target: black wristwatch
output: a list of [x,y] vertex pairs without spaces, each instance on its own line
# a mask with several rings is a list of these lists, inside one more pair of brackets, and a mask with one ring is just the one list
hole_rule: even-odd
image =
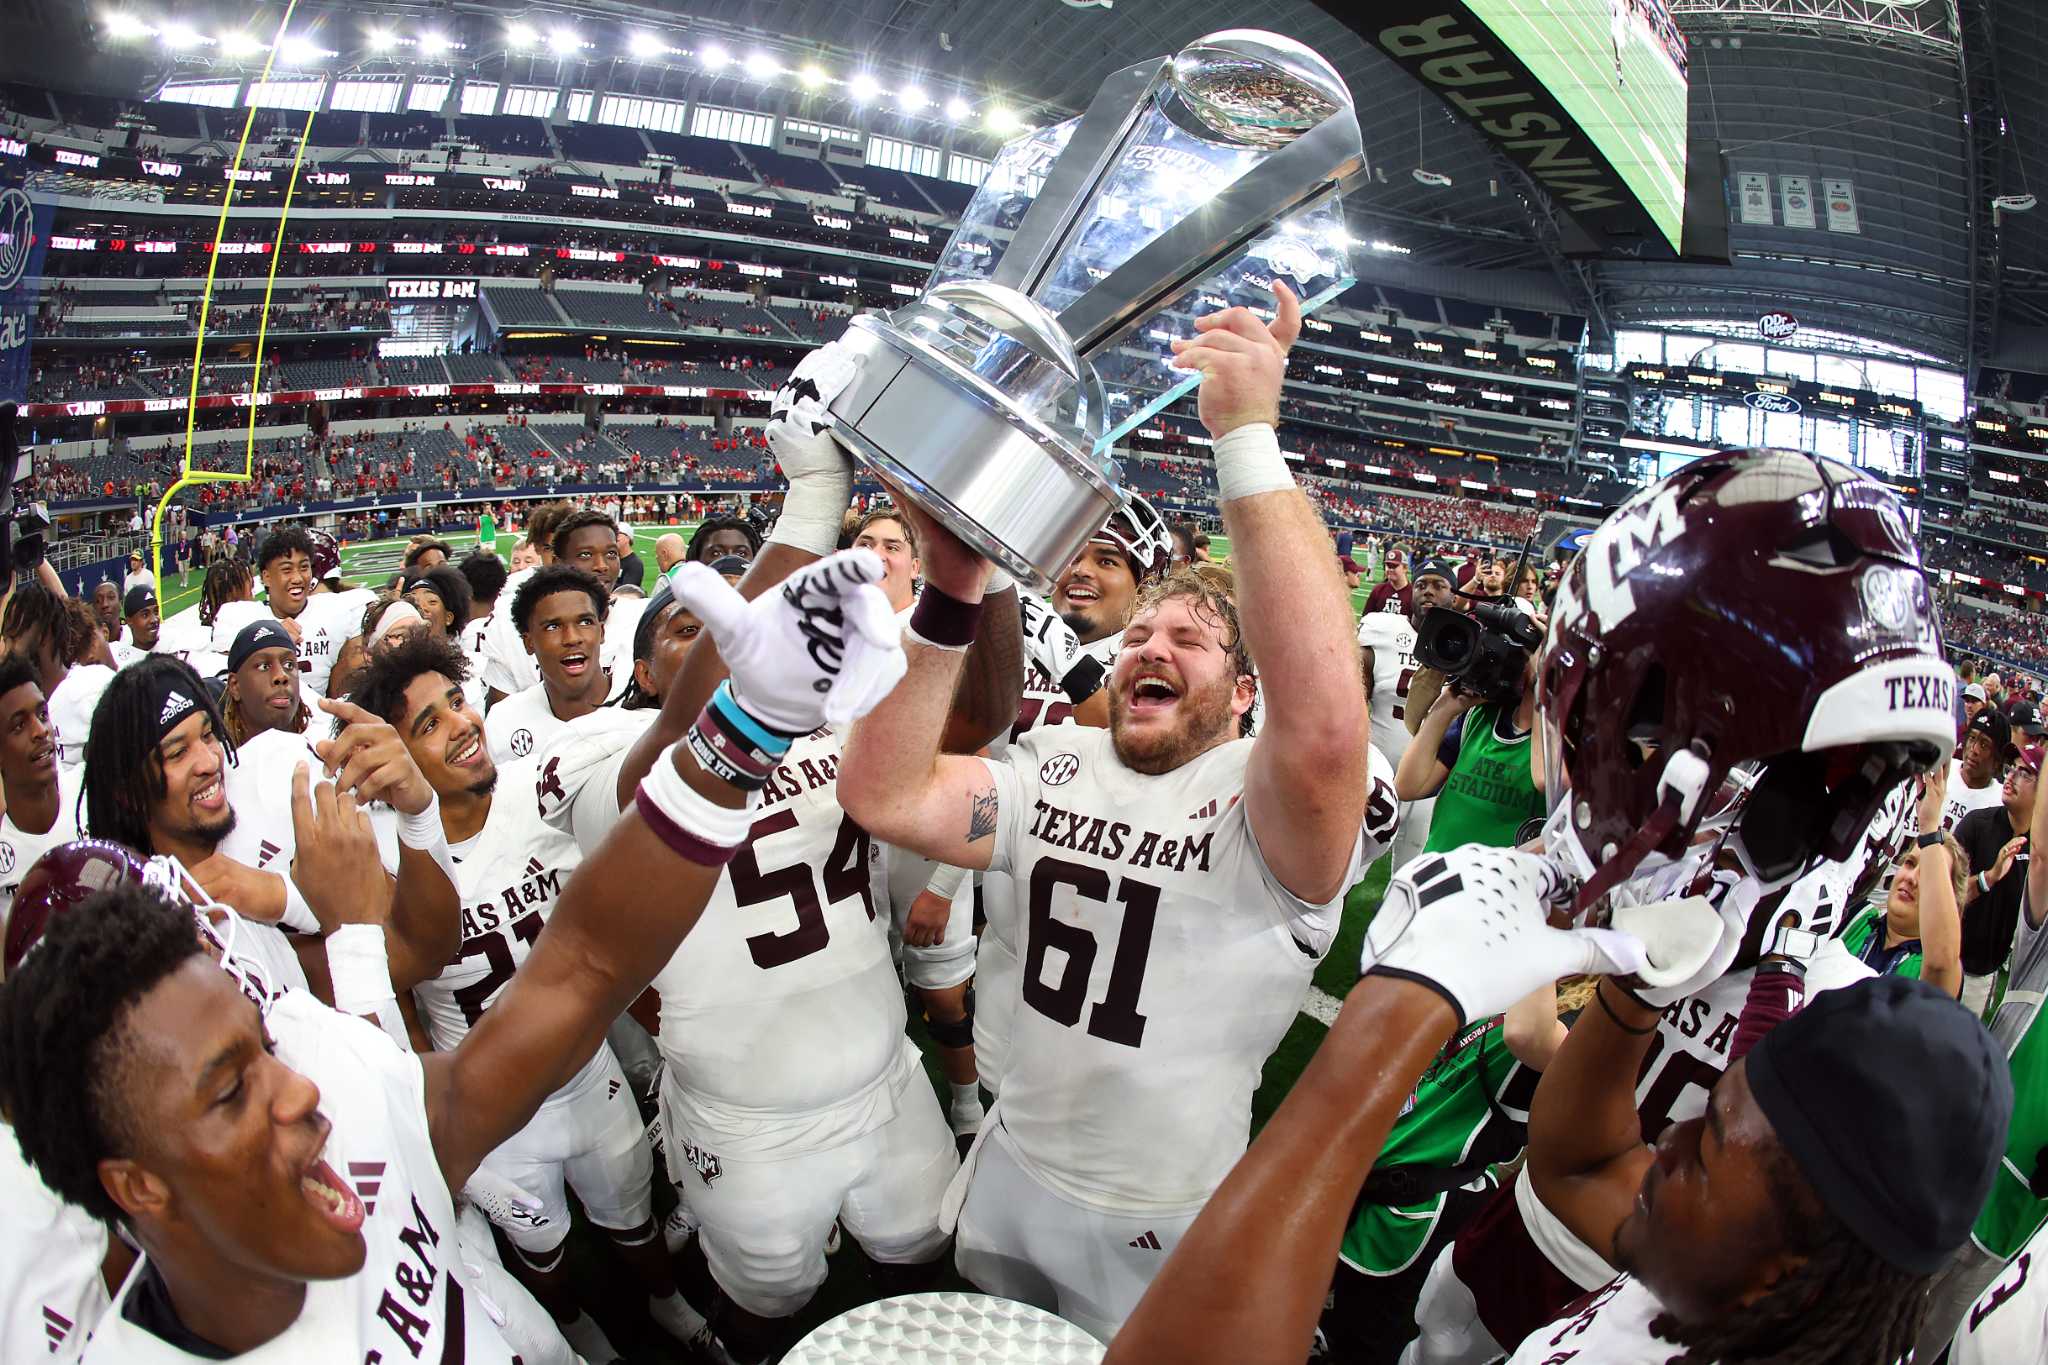
[[1919,834],[1916,839],[1916,846],[1921,849],[1939,846],[1943,843],[1944,832],[1938,830]]

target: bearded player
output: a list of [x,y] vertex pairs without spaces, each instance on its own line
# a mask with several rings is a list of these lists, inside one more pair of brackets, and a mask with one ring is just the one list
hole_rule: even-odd
[[[938,738],[964,650],[975,634],[987,566],[931,523],[921,529],[927,585],[908,634],[907,680],[853,731],[839,784],[847,812],[878,837],[956,866],[1009,871],[1029,894],[1013,1045],[997,1105],[972,1154],[958,1225],[958,1266],[985,1291],[1041,1303],[1107,1340],[1245,1145],[1260,1066],[1289,1026],[1337,926],[1344,894],[1395,832],[1391,770],[1370,746],[1349,602],[1318,517],[1287,471],[1273,429],[1287,350],[1300,328],[1299,305],[1282,285],[1271,330],[1244,308],[1200,318],[1195,340],[1176,344],[1179,366],[1202,371],[1198,410],[1212,436],[1238,584],[1233,598],[1213,576],[1185,569],[1138,595],[1110,683],[1110,728],[1050,727],[1027,733],[1002,761],[940,755]],[[1251,660],[1282,703],[1257,739],[1242,739],[1257,692]]]
[[[54,1192],[134,1234],[144,1253],[86,1352],[88,1362],[217,1360],[255,1351],[289,1361],[463,1360],[501,1365],[513,1358],[453,1261],[451,1193],[577,1071],[690,928],[749,824],[753,796],[677,750],[655,765],[603,849],[570,879],[547,929],[504,994],[452,1052],[412,1057],[372,1027],[289,990],[263,1015],[196,946],[191,912],[142,893],[110,893],[62,919],[0,991],[0,1090],[25,1155]],[[719,583],[693,582],[688,605],[709,617],[739,663],[728,695],[743,725],[775,742],[857,714],[901,674],[901,650],[884,603],[866,591],[881,567],[856,551],[813,567],[791,593],[744,607]],[[374,917],[390,891],[365,822],[352,852],[315,877],[341,913]],[[338,1001],[365,984],[337,967]],[[363,936],[369,978],[383,936]],[[800,643],[807,633],[829,645],[815,656]]]
[[[1033,593],[1019,593],[1027,667],[1017,720],[1004,741],[990,747],[996,757],[1034,728],[1064,723],[1102,728],[1109,724],[1109,695],[1103,686],[1120,653],[1124,626],[1141,586],[1163,575],[1172,557],[1172,537],[1164,522],[1147,502],[1134,495],[1079,552],[1055,582],[1050,609]],[[977,943],[972,1037],[981,1085],[998,1095],[1008,1054],[1018,988],[1024,900],[1010,875],[992,869],[982,874],[983,928]]]

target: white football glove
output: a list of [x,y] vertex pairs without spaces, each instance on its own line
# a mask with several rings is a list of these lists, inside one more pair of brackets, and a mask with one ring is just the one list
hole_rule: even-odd
[[786,735],[804,735],[825,723],[842,724],[863,715],[883,698],[907,671],[900,626],[878,584],[885,570],[874,551],[857,547],[826,556],[749,603],[706,565],[686,564],[672,582],[680,604],[704,621],[730,671],[733,699],[762,725]]
[[1546,920],[1552,905],[1569,899],[1569,886],[1543,858],[1506,849],[1470,847],[1421,856],[1396,873],[1368,930],[1361,971],[1416,980],[1437,990],[1460,1012],[1459,1025],[1500,1013],[1537,988],[1578,973],[1634,973],[1648,965],[1644,947],[1632,934],[1610,929],[1553,929]]
[[540,1228],[548,1226],[551,1221],[542,1211],[544,1204],[517,1185],[483,1167],[479,1167],[471,1175],[462,1192],[463,1197],[499,1227],[509,1229],[517,1227]]
[[791,487],[771,539],[821,555],[830,553],[837,544],[839,520],[852,498],[853,467],[844,448],[833,437],[827,407],[858,373],[858,360],[848,348],[834,342],[807,353],[771,401],[771,417],[764,430],[765,438]]
[[[1647,989],[1637,988],[1634,993],[1643,1004],[1660,1009],[1703,990],[1725,975],[1739,951],[1751,914],[1755,911],[1762,893],[1756,881],[1731,871],[1716,871],[1704,896],[1693,896],[1681,901],[1634,908],[1637,915],[1668,913],[1676,906],[1690,907],[1688,914],[1696,920],[1710,914],[1715,918],[1707,928],[1708,946],[1696,969],[1678,980],[1659,985],[1646,978]],[[1615,917],[1618,922],[1627,911],[1616,909]]]
[[1036,593],[1021,590],[1018,595],[1022,620],[1022,642],[1027,659],[1064,691],[1077,704],[1100,689],[1105,676],[1103,666],[1091,655],[1087,654],[1073,629]]

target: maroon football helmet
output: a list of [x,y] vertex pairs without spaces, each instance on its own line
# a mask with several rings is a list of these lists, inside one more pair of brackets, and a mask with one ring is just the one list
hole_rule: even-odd
[[1756,765],[1729,840],[1749,874],[1780,885],[1820,858],[1840,861],[1855,853],[1888,794],[1908,777],[1946,760],[1955,746],[1954,675],[1945,661],[1917,547],[1890,492],[1845,464],[1785,450],[1726,452],[1699,460],[1637,494],[1592,534],[1559,585],[1538,682],[1547,784],[1562,853],[1584,880],[1578,908],[1589,906],[1651,856],[1679,857],[1733,767]]
[[307,533],[313,547],[311,555],[311,569],[315,581],[323,581],[338,574],[341,560],[340,546],[335,537],[328,531],[308,527]]
[[1145,500],[1134,493],[1126,493],[1127,502],[1110,516],[1104,527],[1091,538],[1091,542],[1107,543],[1123,553],[1130,562],[1134,579],[1141,583],[1164,572],[1170,562],[1173,548],[1171,533],[1160,514]]
[[130,883],[143,884],[146,873],[145,858],[125,846],[109,840],[84,838],[50,848],[30,866],[17,887],[4,938],[4,969],[11,976],[26,953],[39,941],[51,921],[94,895]]

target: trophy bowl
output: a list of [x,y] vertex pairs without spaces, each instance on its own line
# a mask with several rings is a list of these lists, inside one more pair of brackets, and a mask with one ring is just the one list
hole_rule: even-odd
[[1048,309],[1019,292],[980,280],[935,285],[921,300],[893,312],[854,317],[840,342],[860,360],[856,378],[828,405],[835,437],[977,551],[1018,579],[1043,592],[1123,501],[1112,467],[1093,453],[1103,422],[1101,384]]
[[1277,34],[1241,28],[1214,33],[1192,42],[1172,58],[1167,74],[1174,100],[1168,107],[1192,133],[1254,147],[1277,150],[1337,112],[1353,106],[1348,88],[1333,67],[1313,49]]

